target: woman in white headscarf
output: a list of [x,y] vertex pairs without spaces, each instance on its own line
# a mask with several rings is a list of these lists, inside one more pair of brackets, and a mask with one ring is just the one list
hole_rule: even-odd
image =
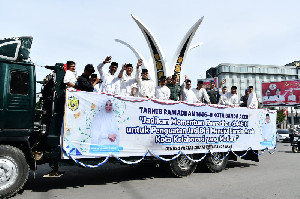
[[119,133],[117,124],[113,111],[112,103],[110,99],[109,100],[105,100],[105,104],[103,108],[101,108],[101,109],[95,117],[91,126],[90,132],[91,138],[91,144],[104,145],[114,145],[118,146],[119,144]]

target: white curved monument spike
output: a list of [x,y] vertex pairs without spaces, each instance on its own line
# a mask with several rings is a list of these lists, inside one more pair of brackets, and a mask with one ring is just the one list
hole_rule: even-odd
[[[144,64],[147,69],[148,69],[151,76],[156,85],[159,85],[159,80],[161,76],[169,76],[175,74],[178,78],[180,82],[182,71],[182,66],[184,62],[186,55],[187,51],[195,48],[203,44],[202,42],[195,45],[190,48],[189,46],[196,31],[203,20],[204,17],[200,18],[189,30],[185,35],[177,49],[174,56],[172,64],[174,65],[169,69],[163,52],[159,44],[154,36],[148,28],[135,16],[131,14],[132,17],[137,24],[141,30],[146,40],[152,56],[149,62]],[[134,53],[138,59],[141,58],[143,59],[141,54],[135,49],[127,43],[123,41],[116,39],[115,41],[123,44],[130,48]],[[154,65],[150,64],[152,59],[153,64]]]
[[134,48],[129,44],[124,41],[123,41],[119,39],[115,39],[115,41],[122,44],[126,46],[134,53],[137,58],[138,59],[142,59],[143,61],[143,65],[141,66],[142,70],[144,68],[148,69],[149,74],[151,79],[155,82],[156,82],[155,76],[154,67],[152,63],[152,61],[147,62],[143,56]]
[[173,73],[178,76],[176,77],[180,80],[182,72],[182,66],[184,62],[186,55],[193,37],[196,31],[203,20],[204,17],[202,17],[193,25],[185,35],[177,49],[174,56],[173,61],[171,66],[172,66],[171,70],[175,72]]
[[132,14],[131,15],[132,17],[137,24],[141,30],[144,36],[151,51],[151,55],[152,55],[155,73],[155,81],[157,85],[158,85],[160,77],[165,75],[168,74],[168,68],[166,68],[165,57],[163,52],[159,44],[154,36],[150,31],[137,17]]

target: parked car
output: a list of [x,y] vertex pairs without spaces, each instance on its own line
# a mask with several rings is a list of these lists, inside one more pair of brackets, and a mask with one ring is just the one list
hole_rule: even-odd
[[289,130],[287,129],[277,129],[276,136],[276,141],[279,142],[279,141],[286,142],[290,142]]

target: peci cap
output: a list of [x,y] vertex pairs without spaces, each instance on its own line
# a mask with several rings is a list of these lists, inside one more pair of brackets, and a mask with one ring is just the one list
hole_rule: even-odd
[[166,76],[161,76],[160,79],[161,81],[165,79],[166,81]]
[[148,70],[146,69],[142,69],[142,73],[148,73]]
[[132,64],[126,64],[126,68],[131,67],[133,67]]
[[198,84],[203,84],[204,82],[200,80],[199,79]]
[[118,63],[117,62],[113,62],[112,61],[111,66],[117,66],[118,68]]
[[227,86],[223,86],[222,89],[226,89],[225,88],[227,89]]
[[232,86],[231,89],[237,89],[237,86]]
[[93,73],[95,72],[94,68],[92,64],[88,64],[86,65],[84,70],[86,70]]

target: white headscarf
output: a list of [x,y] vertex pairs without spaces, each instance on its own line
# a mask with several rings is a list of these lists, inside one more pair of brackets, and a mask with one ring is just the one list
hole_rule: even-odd
[[[105,108],[107,101],[108,101],[112,102],[110,98],[104,99],[104,103],[97,115],[95,117],[91,126],[90,130],[91,140],[91,144],[104,145],[114,145],[118,146],[119,144],[119,138],[120,136],[118,130],[117,122],[115,119],[113,108],[110,112],[106,112]],[[108,137],[116,133],[116,137],[115,141],[111,141]]]

